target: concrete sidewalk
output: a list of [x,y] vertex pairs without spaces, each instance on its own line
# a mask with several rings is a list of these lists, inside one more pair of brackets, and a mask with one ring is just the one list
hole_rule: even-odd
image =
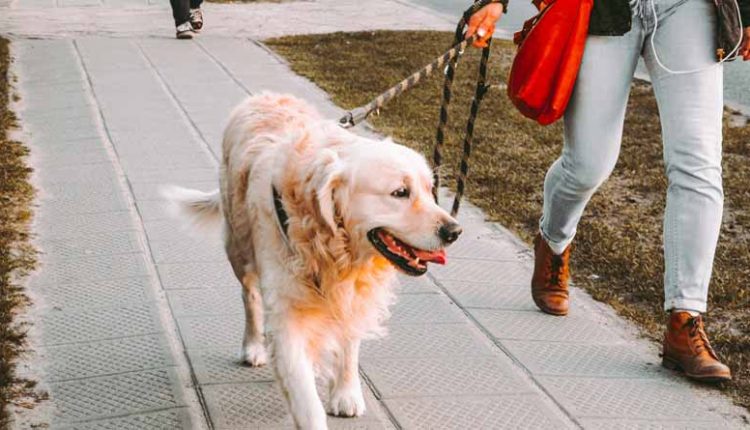
[[[90,8],[101,16],[121,16],[119,23],[97,23],[94,28],[123,26],[103,37],[76,31],[51,40],[43,20],[68,14],[60,3],[28,7],[29,0],[18,0],[0,11],[16,30],[13,47],[21,101],[17,107],[31,151],[39,195],[35,229],[43,267],[30,279],[29,290],[35,304],[30,313],[35,354],[24,366],[25,372],[40,379],[52,399],[32,411],[15,411],[19,429],[49,422],[51,428],[124,429],[163,428],[290,428],[291,422],[269,368],[253,369],[237,364],[243,324],[240,289],[227,263],[219,240],[191,239],[167,215],[157,187],[169,183],[207,190],[217,187],[216,167],[223,125],[231,108],[246,96],[265,89],[296,94],[314,103],[334,119],[340,111],[321,90],[291,72],[285,63],[256,41],[234,36],[235,20],[212,30],[213,11],[264,12],[267,22],[281,22],[283,10],[276,4],[207,7],[207,34],[192,42],[173,40],[165,6],[132,5],[124,9],[108,3]],[[484,222],[480,211],[467,205],[460,216],[467,233],[449,252],[450,265],[433,269],[427,278],[404,279],[386,338],[364,344],[361,371],[367,383],[368,414],[360,419],[329,419],[333,428],[475,429],[484,428],[743,428],[749,416],[715,391],[695,386],[660,368],[656,349],[609,310],[575,289],[570,317],[552,318],[536,311],[528,293],[531,265],[529,250],[501,227]],[[359,21],[384,28],[444,28],[446,20],[397,1],[365,2],[342,0],[282,4],[289,8],[327,11],[294,16],[301,25],[292,30],[364,30]],[[167,18],[157,34],[132,34],[129,20],[158,14]],[[352,20],[352,11],[364,6],[377,20]]]

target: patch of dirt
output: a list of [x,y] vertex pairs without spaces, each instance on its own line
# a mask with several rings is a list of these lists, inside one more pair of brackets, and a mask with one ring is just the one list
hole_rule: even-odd
[[21,279],[35,267],[35,252],[29,241],[30,236],[29,227],[32,215],[31,207],[34,191],[29,182],[31,171],[25,161],[29,150],[19,142],[10,139],[8,132],[16,126],[16,118],[8,105],[12,96],[9,68],[11,62],[8,39],[0,38],[0,429],[9,424],[8,406],[11,402],[24,408],[30,398],[38,398],[33,381],[18,378],[15,373],[15,362],[25,350],[26,327],[14,320],[20,311],[28,304],[28,298],[24,295],[21,285]]
[[[613,176],[604,184],[589,204],[578,230],[572,262],[576,284],[642,327],[644,335],[658,341],[664,328],[662,226],[666,187],[657,107],[650,84],[636,82],[633,86],[626,121],[621,155]],[[484,99],[476,129],[467,192],[469,199],[483,209],[491,219],[505,225],[529,243],[536,232],[542,204],[542,187],[545,173],[562,149],[562,124],[542,127],[518,114],[504,93],[493,91]],[[727,112],[725,124],[732,120],[732,127],[725,127],[724,162],[725,213],[709,298],[708,331],[716,350],[733,371],[736,380],[719,388],[735,397],[737,403],[750,409],[750,251],[750,126],[737,121],[732,112]],[[327,91],[338,105],[348,108],[359,106],[433,59],[451,45],[453,34],[437,32],[369,32],[287,37],[266,42],[290,61],[293,71],[308,78]],[[438,117],[442,79],[433,78],[390,104],[369,121],[381,132],[430,156]],[[479,52],[471,49],[459,65],[451,110],[452,122],[446,137],[443,177],[450,186],[461,153],[460,142],[474,89]],[[491,83],[505,83],[515,48],[510,42],[495,42],[491,63]]]

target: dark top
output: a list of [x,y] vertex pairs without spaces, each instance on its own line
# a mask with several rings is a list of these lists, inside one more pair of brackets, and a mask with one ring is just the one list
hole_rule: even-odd
[[[596,35],[605,35],[618,36],[627,33],[631,27],[631,12],[628,0],[594,0],[589,29],[589,34]],[[739,5],[743,24],[746,27],[750,26],[750,0],[737,0]]]

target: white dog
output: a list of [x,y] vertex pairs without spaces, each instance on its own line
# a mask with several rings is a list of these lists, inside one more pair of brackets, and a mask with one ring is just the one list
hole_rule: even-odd
[[224,135],[219,191],[208,193],[178,188],[167,190],[167,195],[193,224],[223,223],[226,251],[235,273],[242,284],[246,315],[242,359],[251,366],[262,366],[268,361],[264,344],[264,321],[268,328],[276,372],[297,428],[326,429],[326,414],[316,390],[316,375],[330,381],[329,413],[339,416],[360,416],[366,410],[357,366],[361,339],[380,334],[392,300],[396,269],[414,276],[425,274],[428,262],[445,264],[444,247],[456,240],[462,231],[456,221],[432,199],[432,172],[422,155],[389,140],[376,141],[359,137],[338,127],[333,121],[324,121],[310,105],[294,97],[267,93],[247,99],[232,114]]

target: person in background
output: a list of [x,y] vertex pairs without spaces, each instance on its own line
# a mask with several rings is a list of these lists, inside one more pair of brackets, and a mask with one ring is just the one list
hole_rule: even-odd
[[203,0],[170,0],[173,16],[175,23],[177,39],[192,39],[203,27],[203,15],[200,7]]
[[[703,0],[594,0],[588,37],[574,92],[564,116],[564,144],[561,157],[549,168],[544,185],[544,202],[539,231],[534,243],[535,268],[531,285],[532,298],[540,310],[551,315],[565,316],[569,307],[568,283],[571,246],[579,221],[590,198],[611,173],[618,158],[624,120],[631,83],[639,58],[643,59],[648,69],[658,103],[663,137],[663,150],[668,186],[664,224],[665,296],[664,308],[669,314],[663,345],[663,366],[681,370],[690,378],[715,383],[732,379],[730,369],[719,360],[708,340],[701,315],[706,311],[709,282],[722,219],[723,200],[721,156],[722,149],[723,67],[717,61],[717,14],[714,2]],[[485,46],[504,10],[503,4],[493,3],[478,11],[469,21],[467,36],[478,34],[477,48]],[[739,55],[746,61],[750,60],[750,0],[737,0],[744,25],[744,40],[739,46]]]

